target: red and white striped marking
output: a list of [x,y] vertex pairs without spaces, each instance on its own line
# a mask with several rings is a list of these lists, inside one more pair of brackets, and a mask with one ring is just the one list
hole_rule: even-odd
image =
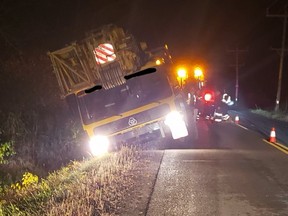
[[94,53],[97,64],[104,64],[108,62],[114,61],[116,59],[116,55],[113,48],[112,44],[106,43],[102,44],[99,45],[99,46],[95,48]]

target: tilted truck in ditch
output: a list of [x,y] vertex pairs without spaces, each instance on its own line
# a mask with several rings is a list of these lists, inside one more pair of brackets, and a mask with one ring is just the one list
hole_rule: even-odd
[[150,137],[165,137],[170,136],[177,139],[188,135],[185,106],[180,94],[174,92],[177,82],[171,63],[171,58],[167,46],[149,51],[145,43],[137,43],[133,36],[115,25],[107,25],[87,33],[85,38],[81,41],[73,43],[59,50],[48,52],[63,98],[73,94],[75,96],[83,127],[90,139],[91,153],[97,154],[108,149],[112,146],[117,146],[124,142],[128,142],[136,138],[141,140]]

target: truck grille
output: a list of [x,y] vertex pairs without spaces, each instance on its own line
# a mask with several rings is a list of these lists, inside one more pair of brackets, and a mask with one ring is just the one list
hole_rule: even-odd
[[146,122],[152,121],[152,120],[166,116],[170,111],[170,109],[168,105],[167,104],[163,104],[163,105],[144,111],[124,118],[118,120],[98,127],[94,128],[94,134],[110,134],[123,130],[142,124]]

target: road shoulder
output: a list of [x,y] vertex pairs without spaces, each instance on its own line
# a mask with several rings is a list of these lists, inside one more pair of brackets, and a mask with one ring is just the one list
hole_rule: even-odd
[[151,194],[153,190],[154,183],[156,179],[158,170],[164,153],[164,151],[157,150],[153,151],[146,151],[140,152],[138,160],[134,164],[134,168],[126,174],[127,183],[126,181],[127,188],[124,188],[125,192],[122,200],[117,204],[118,208],[117,209],[117,215],[130,216],[141,215],[145,215]]

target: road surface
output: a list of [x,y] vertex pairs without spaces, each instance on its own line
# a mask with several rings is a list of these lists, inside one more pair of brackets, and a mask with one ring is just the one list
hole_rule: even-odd
[[170,143],[169,149],[165,150],[151,197],[147,209],[146,215],[151,216],[158,216],[183,215],[192,216],[211,215],[215,216],[219,215],[223,216],[250,215],[257,216],[288,215],[288,155],[274,147],[263,141],[263,136],[257,133],[238,126],[232,123],[223,123],[217,124],[206,121],[198,121],[198,139],[194,140],[191,138],[185,142]]

